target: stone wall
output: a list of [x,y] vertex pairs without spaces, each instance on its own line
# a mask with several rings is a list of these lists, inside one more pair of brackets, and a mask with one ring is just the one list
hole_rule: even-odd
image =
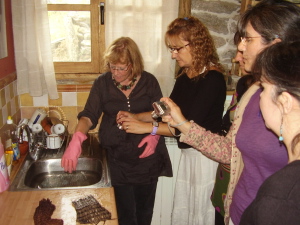
[[191,12],[192,16],[194,16],[198,18],[206,25],[215,41],[216,48],[220,58],[220,61],[227,71],[231,68],[231,60],[235,55],[236,51],[236,47],[234,44],[233,39],[240,13],[241,2],[237,0],[221,0],[217,1],[213,0],[192,0]]

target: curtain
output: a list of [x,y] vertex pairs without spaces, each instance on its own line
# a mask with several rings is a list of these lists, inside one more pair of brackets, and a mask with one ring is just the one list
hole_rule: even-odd
[[16,0],[12,0],[12,13],[14,40],[15,56],[17,75],[18,94],[28,93],[32,96],[37,97],[48,93],[49,99],[58,99],[58,95],[51,49],[51,41],[49,29],[47,6],[47,0],[28,0],[24,1]]
[[0,1],[0,58],[8,57],[7,56],[7,47],[6,30],[6,22],[5,5],[5,1]]
[[127,36],[133,39],[138,45],[143,56],[145,66],[145,70],[155,75],[159,82],[164,96],[169,96],[173,88],[175,80],[174,78],[175,72],[175,60],[171,60],[171,55],[164,43],[164,35],[170,22],[177,18],[178,14],[178,10],[179,0],[170,0],[166,1],[160,0],[111,0],[106,1],[105,20],[105,41],[107,46],[114,40],[122,36]]

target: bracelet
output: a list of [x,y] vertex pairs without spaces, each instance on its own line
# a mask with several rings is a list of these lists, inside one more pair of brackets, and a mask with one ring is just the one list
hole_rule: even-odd
[[186,123],[187,122],[189,121],[187,120],[184,121],[175,125],[170,125],[170,126],[175,128],[176,127],[180,126]]
[[180,137],[181,135],[182,134],[177,135],[172,132],[174,131],[172,131],[170,126],[171,126],[169,122],[167,123],[168,127],[168,128],[172,135],[176,137]]
[[152,136],[156,135],[158,128],[157,126],[154,126],[152,131],[151,134],[152,135],[154,135]]

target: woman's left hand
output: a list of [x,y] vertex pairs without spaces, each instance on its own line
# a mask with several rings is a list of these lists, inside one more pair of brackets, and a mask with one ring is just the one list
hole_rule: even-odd
[[135,118],[135,114],[131,113],[127,111],[119,111],[116,117],[116,121],[119,125],[120,123],[121,118],[127,117],[134,118]]

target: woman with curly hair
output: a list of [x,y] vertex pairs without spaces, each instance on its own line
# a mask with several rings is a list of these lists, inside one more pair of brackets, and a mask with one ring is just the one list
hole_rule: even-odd
[[[172,54],[172,58],[176,60],[178,64],[181,68],[178,74],[175,85],[170,97],[175,102],[183,109],[183,114],[189,119],[196,121],[215,134],[221,130],[222,116],[226,94],[226,86],[223,74],[223,69],[220,64],[213,40],[204,24],[193,16],[188,18],[179,18],[173,21],[169,26],[165,38],[165,42]],[[193,224],[214,224],[214,209],[210,201],[210,197],[214,185],[217,163],[200,154],[197,150],[188,145],[178,141],[178,145],[182,152],[176,182],[172,218],[172,225]],[[176,128],[175,135],[179,134]]]
[[[208,30],[201,21],[194,17],[176,18],[168,27],[165,37],[165,42],[171,53],[173,59],[175,59],[180,67],[173,90],[169,97],[183,109],[184,116],[189,120],[193,120],[212,132],[217,133],[221,130],[222,117],[226,95],[226,85],[224,77],[222,73],[223,69],[220,64],[213,40]],[[172,225],[187,225],[214,224],[214,214],[215,210],[210,201],[210,197],[214,185],[217,163],[200,154],[197,150],[188,145],[178,141],[178,145],[182,152],[180,160],[175,189],[173,210],[172,215]],[[150,135],[147,140],[141,143],[141,145],[147,142],[149,149],[152,148],[151,154],[155,149],[155,136],[161,135],[170,136],[174,136],[179,140],[178,130],[174,127],[182,125],[169,126],[165,123],[154,124],[159,125],[152,128],[151,123],[140,124],[143,122],[152,121],[151,116],[148,112],[148,120],[146,120],[145,114],[133,114],[126,112],[119,112],[117,122],[129,127],[125,132],[134,133],[149,133],[152,131],[152,140]]]

